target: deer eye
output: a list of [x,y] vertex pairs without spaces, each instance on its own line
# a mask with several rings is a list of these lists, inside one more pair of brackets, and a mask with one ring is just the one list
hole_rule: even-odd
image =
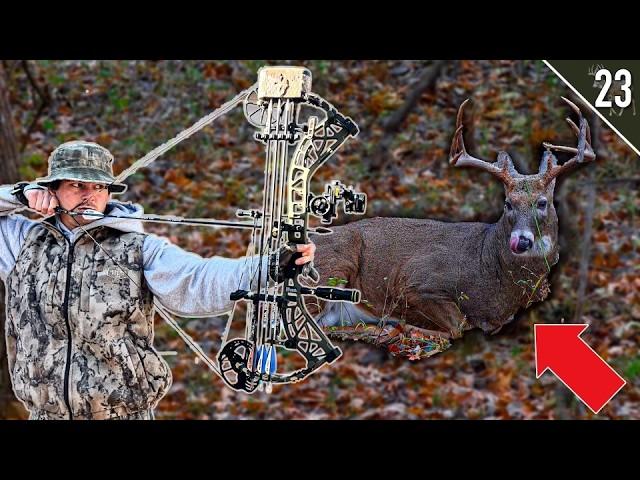
[[505,204],[505,206],[508,211],[512,211],[513,209],[512,204],[508,201],[506,201]]
[[547,200],[545,199],[539,199],[537,203],[537,208],[541,210],[544,210],[547,206]]

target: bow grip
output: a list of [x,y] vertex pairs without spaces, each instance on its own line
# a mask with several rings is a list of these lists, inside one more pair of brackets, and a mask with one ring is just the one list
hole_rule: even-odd
[[320,275],[311,262],[304,265],[303,264],[302,275],[308,277],[314,284],[318,283],[320,279]]

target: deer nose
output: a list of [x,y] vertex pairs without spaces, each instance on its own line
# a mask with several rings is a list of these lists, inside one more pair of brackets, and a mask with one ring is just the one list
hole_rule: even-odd
[[530,230],[526,229],[516,229],[511,232],[509,244],[511,251],[516,254],[521,254],[527,251],[533,247],[534,239],[534,235]]
[[533,246],[533,242],[528,238],[522,235],[520,235],[516,249],[518,253],[522,253],[528,250]]

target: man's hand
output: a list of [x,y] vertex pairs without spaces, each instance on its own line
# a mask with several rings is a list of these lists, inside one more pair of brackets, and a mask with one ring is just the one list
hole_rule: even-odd
[[312,241],[308,244],[297,244],[297,251],[302,253],[302,257],[301,257],[295,261],[295,265],[302,265],[306,263],[312,262],[314,259],[316,248],[315,244]]
[[32,189],[24,191],[24,195],[27,199],[29,203],[28,207],[43,215],[53,215],[55,212],[55,208],[59,206],[58,200],[49,190],[35,189]]
[[[282,270],[288,265],[292,257],[296,252],[302,255],[294,261],[295,265],[303,265],[307,264],[305,276],[310,270],[307,268],[311,266],[315,255],[316,245],[311,241],[309,244],[301,244],[283,245],[281,248],[279,258],[279,265],[278,282],[283,282],[283,274]],[[275,280],[275,256],[272,256],[270,261],[269,274],[271,278]]]

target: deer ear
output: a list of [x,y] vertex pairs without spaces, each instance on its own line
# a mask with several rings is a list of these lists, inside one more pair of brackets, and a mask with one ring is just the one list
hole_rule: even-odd
[[508,153],[504,151],[499,151],[497,160],[496,165],[501,169],[505,169],[505,164],[509,172],[512,177],[516,177],[520,175],[516,169],[513,163],[512,159]]
[[539,174],[545,173],[549,168],[557,165],[557,159],[553,153],[546,149],[543,153],[539,168]]

